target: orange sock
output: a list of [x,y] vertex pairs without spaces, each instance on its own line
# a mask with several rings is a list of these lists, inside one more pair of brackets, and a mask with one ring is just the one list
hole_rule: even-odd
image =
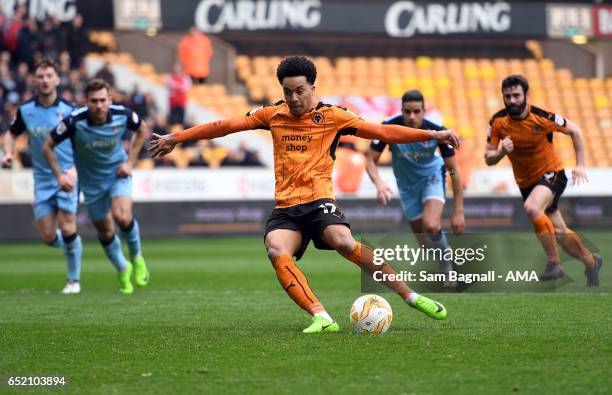
[[303,273],[298,268],[295,264],[291,256],[287,255],[282,255],[275,258],[272,263],[277,275],[278,280],[283,288],[296,304],[308,312],[312,315],[325,311],[325,310],[310,288],[307,280]]
[[581,241],[580,237],[574,232],[570,229],[567,229],[566,234],[559,234],[559,242],[563,249],[570,255],[577,259],[581,260],[586,266],[591,267],[595,266],[595,260],[592,253],[587,249]]
[[[374,264],[374,259],[372,251],[367,246],[363,247],[361,243],[356,242],[356,246],[351,254],[345,257],[352,262],[358,265],[364,271],[371,274],[377,271],[382,271],[383,274],[396,274],[395,270],[386,262],[381,265]],[[383,283],[389,288],[395,292],[405,300],[407,301],[412,291],[402,281],[384,281]]]
[[547,254],[548,261],[552,263],[560,264],[555,235],[554,227],[551,221],[546,214],[542,213],[539,217],[532,221],[535,232]]

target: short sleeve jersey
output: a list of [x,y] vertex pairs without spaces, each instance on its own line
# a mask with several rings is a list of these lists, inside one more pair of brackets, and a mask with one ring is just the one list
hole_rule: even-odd
[[123,146],[124,136],[128,130],[135,131],[139,129],[141,122],[140,117],[130,109],[120,105],[110,105],[108,111],[106,122],[102,124],[95,124],[90,117],[86,106],[76,110],[63,120],[51,133],[51,137],[58,144],[67,139],[71,139],[74,147],[75,164],[79,174],[79,181],[84,192],[98,189],[116,177],[116,172],[119,165],[127,160],[128,156]]
[[[54,186],[56,183],[52,171],[42,153],[42,147],[46,138],[53,129],[65,118],[73,111],[72,105],[65,101],[58,98],[51,106],[47,107],[42,106],[35,98],[22,104],[19,108],[15,119],[9,129],[10,133],[17,136],[25,132],[28,132],[30,154],[32,158],[33,173],[37,184],[43,182],[51,182]],[[65,142],[55,147],[55,152],[61,169],[64,170],[73,166],[73,150],[70,142]]]
[[512,165],[515,180],[520,188],[524,188],[534,185],[544,173],[562,170],[562,164],[554,149],[553,142],[553,132],[565,130],[567,122],[563,117],[543,110],[534,106],[530,106],[527,117],[519,120],[512,118],[505,109],[498,112],[490,119],[487,142],[497,146],[505,137],[510,136],[514,144],[514,149],[508,156]]
[[312,110],[299,117],[292,116],[286,102],[279,102],[272,105],[257,108],[247,113],[248,126],[253,129],[266,129],[271,131],[274,149],[275,187],[276,208],[284,208],[307,203],[324,198],[334,198],[333,189],[332,173],[335,157],[335,151],[341,135],[355,135],[364,121],[351,112],[339,107],[320,103]]

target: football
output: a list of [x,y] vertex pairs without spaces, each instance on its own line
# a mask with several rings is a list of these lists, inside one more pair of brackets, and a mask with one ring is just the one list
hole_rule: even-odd
[[355,300],[351,307],[350,318],[353,327],[357,333],[372,333],[381,334],[386,332],[389,328],[391,324],[393,316],[391,307],[385,299],[377,295],[364,295]]

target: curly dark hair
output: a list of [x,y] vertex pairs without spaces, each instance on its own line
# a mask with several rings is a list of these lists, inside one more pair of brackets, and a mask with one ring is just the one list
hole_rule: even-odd
[[277,77],[280,83],[282,84],[284,77],[291,77],[304,76],[311,85],[315,83],[317,71],[316,72],[316,67],[311,60],[303,56],[290,56],[281,61],[277,68]]
[[521,86],[523,89],[524,94],[528,94],[527,93],[529,89],[529,85],[527,80],[524,76],[516,74],[515,75],[511,75],[505,78],[502,82],[502,87],[501,85],[502,93],[504,89],[509,88],[515,86]]

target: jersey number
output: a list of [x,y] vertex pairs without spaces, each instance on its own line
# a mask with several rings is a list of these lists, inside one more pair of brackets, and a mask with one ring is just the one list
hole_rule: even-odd
[[324,203],[319,206],[319,208],[323,209],[324,213],[327,214],[331,213],[333,214],[336,210],[336,206],[332,203]]

